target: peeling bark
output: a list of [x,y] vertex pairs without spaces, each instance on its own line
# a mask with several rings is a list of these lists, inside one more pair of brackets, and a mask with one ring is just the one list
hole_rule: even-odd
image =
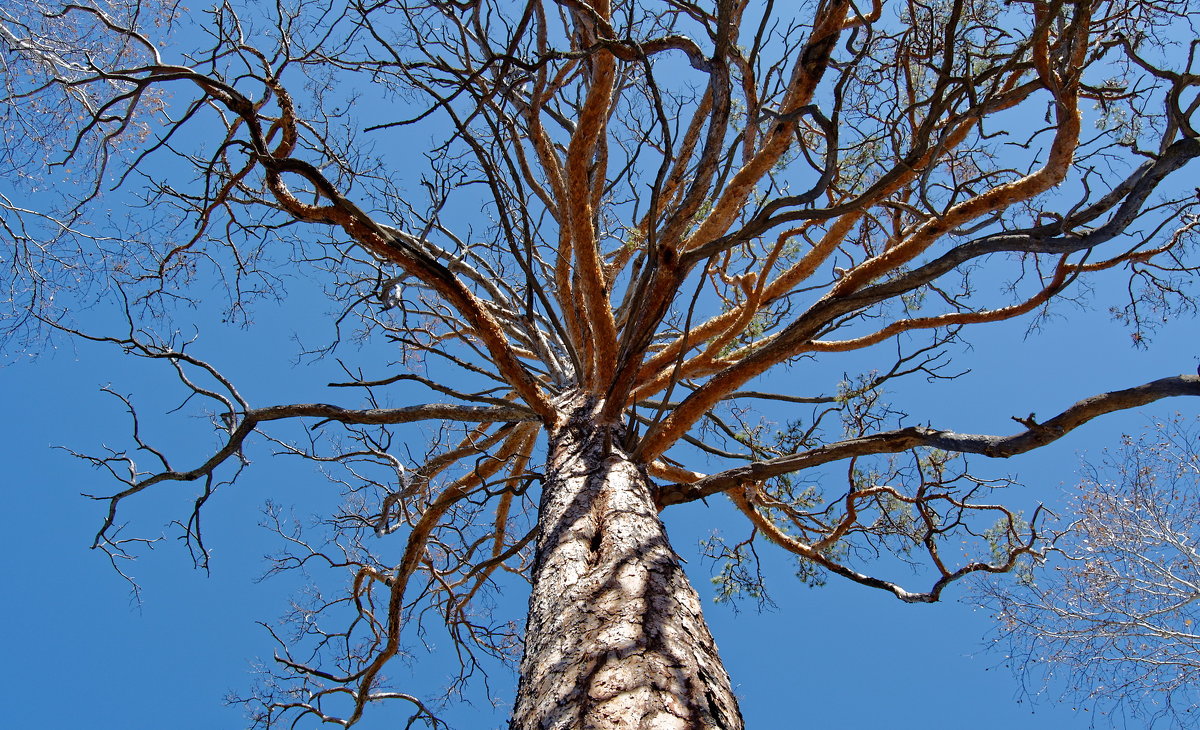
[[638,728],[646,730],[708,728],[740,730],[744,727],[731,686],[701,612],[701,604],[667,539],[652,498],[646,473],[620,449],[618,426],[596,423],[603,404],[581,398],[573,403],[565,422],[551,434],[547,473],[540,505],[540,530],[519,690],[511,730]]

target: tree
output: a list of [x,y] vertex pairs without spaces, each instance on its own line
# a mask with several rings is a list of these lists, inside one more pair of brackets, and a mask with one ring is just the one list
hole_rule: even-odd
[[1028,674],[1064,675],[1066,694],[1106,713],[1122,713],[1152,722],[1165,716],[1181,720],[1197,708],[1196,681],[1200,673],[1200,635],[1196,634],[1200,529],[1200,457],[1195,423],[1178,418],[1157,423],[1152,431],[1137,438],[1126,436],[1119,450],[1105,453],[1099,464],[1084,464],[1084,476],[1074,497],[1074,520],[1055,534],[1049,562],[1017,583],[986,586],[985,602],[998,614],[999,640],[1015,659],[1013,668]]
[[[56,5],[27,0],[0,15],[5,67],[5,169],[22,191],[0,199],[9,243],[7,339],[33,350],[54,335],[103,342],[174,368],[193,408],[210,416],[218,443],[200,463],[183,467],[152,443],[131,397],[132,448],[85,456],[119,482],[94,545],[118,561],[143,543],[120,532],[119,505],[163,484],[198,482],[195,510],[179,524],[204,562],[200,515],[209,496],[241,474],[257,441],[322,464],[346,492],[322,542],[277,526],[292,550],[275,561],[278,571],[324,564],[350,574],[345,594],[304,608],[296,637],[280,636],[279,665],[253,703],[264,726],[310,717],[352,726],[375,701],[412,702],[415,721],[439,724],[427,706],[384,678],[407,633],[438,623],[455,638],[467,678],[479,654],[521,659],[513,727],[742,727],[731,684],[658,512],[724,493],[748,521],[749,540],[711,546],[723,595],[759,592],[754,541],[764,539],[795,555],[804,581],[836,575],[912,602],[932,602],[964,575],[1005,572],[1041,546],[1037,520],[986,500],[995,483],[970,475],[959,456],[1002,458],[1042,447],[1097,416],[1200,390],[1200,377],[1176,376],[1084,398],[1051,418],[1021,417],[1012,436],[959,434],[888,409],[883,388],[910,376],[945,379],[968,326],[1044,314],[1053,302],[1085,297],[1109,270],[1129,275],[1113,306],[1142,341],[1158,317],[1189,309],[1197,197],[1170,182],[1200,151],[1193,124],[1198,79],[1170,30],[1194,11],[1180,3],[912,3],[897,9],[828,0],[796,11],[746,2],[307,2],[264,9],[224,3],[193,19],[173,5],[126,0]],[[316,285],[330,298],[337,335],[316,353],[344,363],[337,403],[252,404],[219,367],[196,354],[206,318],[249,323],[254,304]],[[525,630],[489,613],[488,594],[507,571],[531,583]],[[864,374],[822,382],[818,363],[861,349],[878,363]],[[929,582],[907,587],[887,576],[892,556],[927,566]],[[414,382],[437,394],[427,403],[392,406],[389,388]],[[827,463],[844,467],[845,485],[825,491],[810,476]],[[115,303],[119,331],[85,311],[97,302]],[[421,173],[407,150],[430,136]],[[384,359],[366,357],[379,341],[394,348]],[[781,371],[805,378],[779,393]]]

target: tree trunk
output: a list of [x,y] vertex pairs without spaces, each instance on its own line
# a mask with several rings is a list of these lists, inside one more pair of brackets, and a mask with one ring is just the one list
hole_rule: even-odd
[[687,580],[655,509],[645,472],[621,450],[616,426],[595,422],[601,405],[591,401],[575,407],[564,425],[550,434],[548,465],[540,506],[540,525],[521,676],[511,730],[699,729],[743,730],[743,723],[730,683],[702,614],[699,598]]

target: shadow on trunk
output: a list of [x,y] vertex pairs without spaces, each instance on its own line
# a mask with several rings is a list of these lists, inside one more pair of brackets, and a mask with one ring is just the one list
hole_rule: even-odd
[[560,728],[742,728],[741,716],[712,637],[704,621],[699,600],[668,541],[654,504],[645,472],[620,450],[617,427],[595,423],[598,404],[581,405],[552,437],[548,470],[539,512],[543,529],[539,538],[520,687],[511,727],[517,730]]

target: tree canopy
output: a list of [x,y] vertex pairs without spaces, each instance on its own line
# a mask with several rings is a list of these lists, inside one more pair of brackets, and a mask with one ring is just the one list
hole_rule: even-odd
[[[971,434],[890,408],[884,392],[908,380],[969,377],[957,363],[974,327],[1023,317],[1034,325],[1053,308],[1108,305],[1142,343],[1162,320],[1192,311],[1198,196],[1180,171],[1199,155],[1193,6],[1186,2],[913,2],[868,7],[832,0],[785,8],[746,0],[610,2],[603,0],[227,3],[193,14],[167,2],[21,2],[0,12],[4,72],[2,229],[6,237],[4,330],[10,351],[37,350],[54,337],[96,341],[173,369],[187,394],[184,410],[210,419],[216,440],[202,459],[186,463],[157,447],[132,396],[120,395],[134,422],[127,446],[82,455],[116,480],[95,544],[118,564],[145,541],[122,531],[121,504],[176,483],[197,483],[194,511],[178,521],[200,564],[207,560],[200,519],[209,497],[243,475],[255,443],[320,464],[345,497],[312,539],[275,524],[288,546],[274,570],[328,566],[348,576],[344,590],[297,613],[303,630],[279,640],[278,665],[248,702],[264,726],[311,719],[353,726],[375,701],[410,703],[415,721],[439,724],[428,704],[385,679],[405,640],[432,624],[449,631],[468,679],[480,655],[523,662],[513,727],[574,726],[554,706],[618,727],[630,696],[662,727],[742,727],[736,700],[657,512],[724,494],[740,514],[746,541],[710,543],[721,597],[760,596],[759,540],[795,556],[802,582],[844,578],[912,603],[933,602],[963,576],[1006,572],[1044,548],[1037,510],[1025,516],[993,498],[1004,481],[973,476],[963,455],[1004,458],[1044,447],[1098,416],[1200,391],[1200,376],[1171,374],[1016,417],[1012,434]],[[294,295],[326,297],[334,335],[301,354],[337,360],[346,375],[327,395],[263,404],[243,395],[226,368],[199,355],[208,321],[253,325],[255,306]],[[532,584],[529,622],[493,612],[489,596],[511,574]],[[394,402],[398,386],[419,384],[431,395],[423,402]],[[865,371],[837,377],[839,358],[870,357]],[[914,577],[896,561],[924,566]]]
[[985,586],[983,600],[998,616],[997,640],[1012,657],[1013,669],[1040,682],[1059,673],[1066,686],[1055,689],[1105,715],[1142,720],[1151,725],[1161,719],[1186,724],[1197,706],[1196,678],[1200,671],[1200,636],[1197,632],[1197,543],[1200,539],[1199,441],[1194,422],[1179,417],[1161,420],[1139,436],[1125,436],[1119,449],[1107,450],[1096,463],[1086,463],[1069,512],[1054,532],[1046,570],[1028,574],[1020,582]]

